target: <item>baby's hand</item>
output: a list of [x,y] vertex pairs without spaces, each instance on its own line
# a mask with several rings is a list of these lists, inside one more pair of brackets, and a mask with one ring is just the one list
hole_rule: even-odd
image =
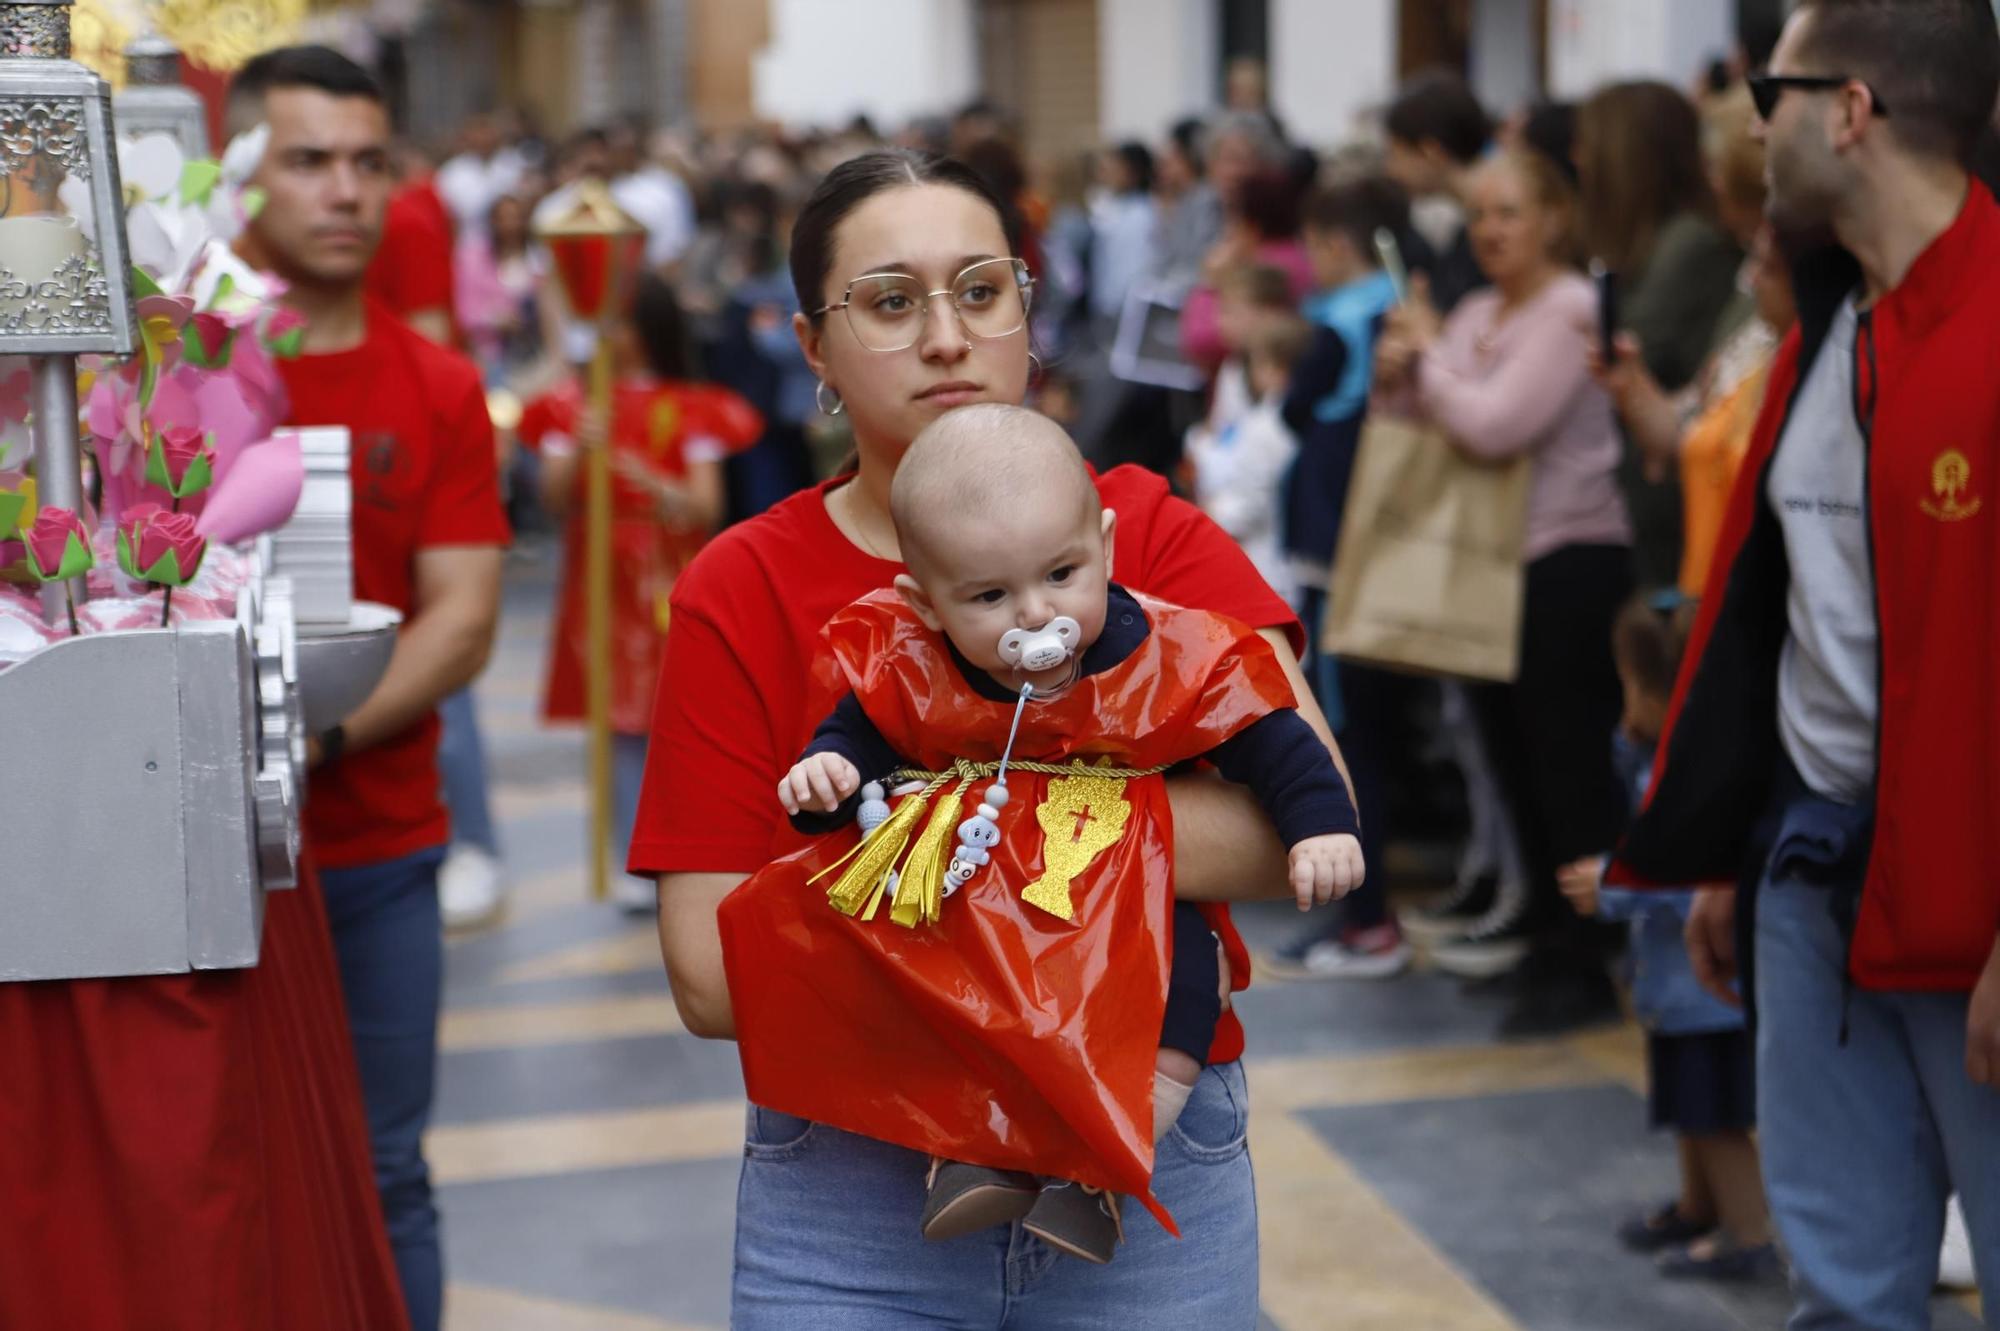
[[1298,843],[1290,850],[1290,878],[1299,909],[1303,911],[1341,898],[1362,884],[1365,872],[1359,839],[1351,834],[1313,836]]
[[834,753],[823,752],[810,755],[792,768],[778,786],[778,795],[788,815],[803,811],[833,812],[845,798],[856,790],[860,783],[859,771],[849,760]]

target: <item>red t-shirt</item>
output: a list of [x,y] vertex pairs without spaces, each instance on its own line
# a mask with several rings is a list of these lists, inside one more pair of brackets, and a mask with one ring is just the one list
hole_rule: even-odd
[[[425,547],[505,545],[510,535],[499,499],[494,436],[477,370],[460,355],[432,344],[371,301],[365,340],[352,350],[279,362],[291,402],[289,424],[347,426],[352,438],[354,582],[356,598],[392,606],[409,619],[415,614],[415,559]],[[394,738],[313,771],[305,808],[306,832],[316,863],[330,869],[377,863],[447,843],[450,831],[435,761],[439,723],[433,714]]]
[[[629,867],[634,872],[752,872],[807,840],[792,831],[776,796],[777,783],[802,752],[822,717],[808,712],[820,629],[837,609],[891,582],[904,566],[868,555],[840,533],[824,507],[829,481],[722,533],[703,550],[676,584]],[[1176,604],[1221,612],[1256,628],[1285,626],[1297,647],[1303,642],[1290,607],[1268,587],[1235,543],[1197,508],[1171,495],[1163,477],[1128,465],[1098,476],[1099,496],[1118,516],[1112,575],[1129,588]],[[1228,950],[1235,988],[1248,986],[1249,957],[1223,906],[1203,908]],[[1211,1055],[1213,1062],[1238,1058],[1244,1045],[1241,1025],[1225,1012]]]
[[394,192],[386,208],[381,241],[367,272],[367,292],[401,316],[436,308],[453,313],[453,232],[448,218],[427,179],[405,184]]

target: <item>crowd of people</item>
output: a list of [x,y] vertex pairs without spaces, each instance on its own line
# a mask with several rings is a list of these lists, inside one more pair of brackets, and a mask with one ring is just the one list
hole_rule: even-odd
[[[1749,1280],[1791,1262],[1807,1326],[1920,1326],[1952,1189],[1989,1254],[2000,1226],[1997,913],[1977,880],[1991,857],[1991,761],[1992,541],[1974,549],[1988,467],[1978,388],[1935,365],[1984,366],[1990,341],[1961,300],[1990,270],[2000,213],[1976,178],[2000,73],[1991,12],[1948,0],[1816,0],[1684,89],[1638,80],[1496,116],[1449,72],[1411,79],[1355,143],[1304,145],[1240,78],[1228,110],[1062,162],[1024,159],[1007,115],[985,102],[890,130],[686,132],[621,122],[546,141],[499,114],[475,117],[447,154],[401,144],[368,289],[416,331],[469,354],[497,411],[496,467],[516,536],[559,528],[566,550],[545,712],[558,721],[581,713],[579,455],[601,445],[615,456],[614,725],[620,904],[659,911],[671,981],[691,1032],[735,1033],[715,909],[783,831],[771,789],[812,729],[796,686],[827,615],[892,579],[911,547],[890,499],[901,456],[943,405],[1022,400],[1067,431],[1095,472],[1121,584],[1235,616],[1264,633],[1339,746],[1367,876],[1259,969],[1300,979],[1388,980],[1419,962],[1459,977],[1507,1038],[1561,1035],[1635,1010],[1648,1032],[1651,1125],[1678,1137],[1683,1187],[1618,1231],[1672,1276]],[[1508,680],[1439,680],[1322,651],[1349,515],[1357,457],[1389,421],[1434,431],[1467,466],[1524,473],[1517,659]],[[575,375],[581,344],[534,235],[591,181],[646,229],[646,272],[611,339],[618,384],[609,416],[591,410]],[[1197,1149],[1160,1159],[1154,1188],[1213,1255],[1247,1223],[1248,1174],[1197,1185],[1205,1133],[1229,1141],[1241,1102],[1241,1029],[1226,1009],[1189,1052],[1176,1127]],[[445,715],[439,764],[455,830],[449,855],[429,862],[448,926],[490,921],[506,898],[463,661],[427,676]],[[795,1254],[826,1243],[755,1168],[815,1130],[769,1105],[754,1111],[739,1226],[737,1304],[779,1326],[804,1297]],[[1175,889],[1189,901],[1243,898],[1257,810],[1200,794],[1215,845],[1179,847]],[[855,1147],[810,1180],[816,1196],[887,1217],[903,1158]],[[886,272],[854,262],[909,236],[962,238],[963,270]],[[499,539],[482,495],[418,542],[420,559]],[[1456,852],[1434,900],[1395,893],[1411,845]],[[1218,907],[1223,983],[1245,984],[1250,960]],[[1215,1325],[1236,1324],[1242,1274],[1214,1267]],[[264,87],[363,97],[338,79],[292,69]],[[1927,593],[1934,565],[1965,578],[1950,614]],[[1126,1232],[1130,1280],[1169,1259]],[[373,716],[333,738],[333,753],[379,741]],[[907,340],[861,311],[915,312]],[[321,382],[310,355],[289,377]]]

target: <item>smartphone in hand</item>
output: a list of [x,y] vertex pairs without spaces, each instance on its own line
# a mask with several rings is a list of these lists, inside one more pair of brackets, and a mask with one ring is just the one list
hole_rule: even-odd
[[1619,328],[1618,288],[1617,275],[1600,261],[1593,261],[1590,266],[1591,275],[1598,291],[1600,352],[1604,365],[1609,366],[1616,364],[1615,338]]
[[1407,302],[1409,294],[1409,280],[1407,268],[1398,243],[1392,230],[1386,227],[1378,227],[1373,234],[1373,241],[1382,268],[1391,280],[1395,301],[1399,305]]

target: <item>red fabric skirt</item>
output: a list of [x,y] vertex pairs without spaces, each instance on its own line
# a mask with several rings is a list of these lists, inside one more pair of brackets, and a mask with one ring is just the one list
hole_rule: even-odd
[[254,969],[147,978],[0,985],[0,1186],[0,1327],[73,1331],[397,1331],[408,1326],[377,1200],[366,1127],[339,980],[316,875],[307,870],[300,888],[268,897],[260,965]]

